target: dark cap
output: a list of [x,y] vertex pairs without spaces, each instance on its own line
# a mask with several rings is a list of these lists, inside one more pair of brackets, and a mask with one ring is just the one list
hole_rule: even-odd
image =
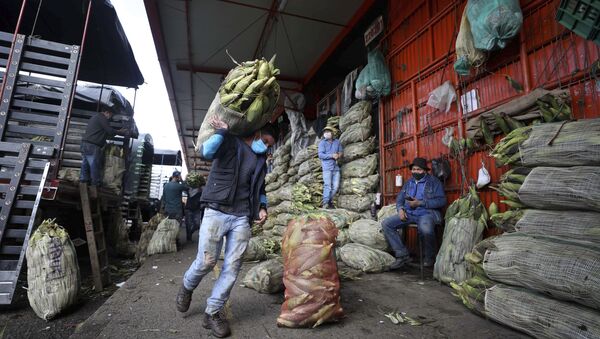
[[181,176],[181,172],[180,172],[176,170],[177,171],[174,171],[172,175],[173,177],[177,176]]
[[409,169],[413,170],[412,169],[413,166],[417,166],[427,171],[431,170],[430,169],[427,165],[427,160],[424,158],[418,157],[413,160],[413,162],[409,165]]

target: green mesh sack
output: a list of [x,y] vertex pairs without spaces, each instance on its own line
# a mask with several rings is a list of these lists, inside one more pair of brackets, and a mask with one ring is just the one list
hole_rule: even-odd
[[363,100],[358,102],[349,109],[344,115],[340,117],[339,124],[339,129],[343,132],[349,127],[353,125],[362,121],[371,115],[372,105],[370,101]]
[[372,119],[370,116],[360,122],[349,127],[340,137],[339,142],[344,146],[359,142],[366,141],[371,135],[372,123]]
[[373,174],[377,170],[378,164],[378,159],[377,154],[373,154],[365,158],[356,160],[349,163],[345,164],[341,167],[341,175],[343,179],[349,178],[366,177]]
[[488,51],[505,48],[507,44],[519,31],[523,22],[523,17],[518,0],[469,0],[467,6],[467,14],[471,27],[475,48],[482,50]]
[[354,143],[350,144],[345,147],[343,153],[343,157],[338,161],[342,163],[347,163],[355,160],[361,158],[363,158],[374,152],[376,147],[375,142],[375,138],[370,136],[366,141]]
[[383,54],[380,50],[375,49],[369,52],[367,56],[368,62],[357,78],[355,86],[356,88],[355,97],[360,100],[368,98],[376,98],[388,95],[391,90],[391,79],[390,72]]

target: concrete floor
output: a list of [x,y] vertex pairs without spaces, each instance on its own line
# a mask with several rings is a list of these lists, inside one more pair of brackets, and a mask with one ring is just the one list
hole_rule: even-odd
[[[451,295],[451,289],[431,279],[419,283],[418,270],[413,269],[408,272],[389,272],[381,274],[362,275],[361,280],[342,282],[342,303],[347,317],[340,322],[323,325],[315,329],[297,329],[277,328],[276,321],[283,299],[283,293],[267,295],[240,286],[242,278],[253,263],[245,263],[230,298],[232,317],[230,321],[234,338],[451,338],[526,338],[526,336],[473,314]],[[142,267],[91,316],[75,332],[71,338],[211,338],[208,330],[201,328],[201,322],[206,298],[215,279],[214,274],[207,276],[194,293],[190,310],[184,314],[176,312],[174,301],[183,274],[196,255],[196,242],[184,246],[183,250],[175,253],[154,256],[147,260]],[[399,311],[424,322],[423,326],[393,325],[383,314],[390,311]]]

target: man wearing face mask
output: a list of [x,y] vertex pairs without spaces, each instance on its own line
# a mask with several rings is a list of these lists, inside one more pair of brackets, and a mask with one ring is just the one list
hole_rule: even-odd
[[397,197],[396,206],[398,214],[383,220],[382,226],[386,240],[392,249],[396,259],[389,269],[398,269],[411,261],[408,251],[404,245],[397,230],[401,228],[403,229],[410,224],[417,224],[417,228],[424,245],[424,253],[423,266],[428,267],[433,266],[435,259],[435,225],[441,224],[442,220],[440,209],[446,205],[446,198],[442,183],[434,176],[428,174],[427,159],[416,157],[410,167],[413,176],[405,183]]
[[323,208],[335,208],[333,204],[333,199],[339,188],[340,176],[340,168],[337,161],[341,158],[343,150],[342,146],[338,139],[334,139],[334,130],[330,127],[324,127],[323,138],[320,142],[318,148],[318,155],[322,165],[323,175]]
[[203,327],[210,329],[215,337],[225,337],[230,335],[229,324],[222,311],[240,270],[243,256],[251,236],[251,222],[264,223],[267,218],[267,204],[264,179],[266,172],[266,156],[267,148],[275,143],[273,130],[269,125],[246,137],[238,137],[228,133],[228,124],[215,117],[209,122],[216,132],[202,144],[199,151],[201,158],[212,161],[212,166],[200,200],[206,208],[200,228],[198,250],[196,258],[184,275],[182,285],[176,299],[177,310],[184,313],[189,309],[192,293],[204,277],[212,271],[219,257],[224,238],[226,238],[224,263],[220,274],[207,301],[203,322]]

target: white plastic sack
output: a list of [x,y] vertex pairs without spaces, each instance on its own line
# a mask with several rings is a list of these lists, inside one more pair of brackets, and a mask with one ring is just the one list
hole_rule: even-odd
[[449,112],[452,102],[456,100],[457,94],[452,84],[449,80],[431,92],[428,100],[427,105],[438,109],[444,112]]
[[478,174],[478,178],[476,186],[479,189],[485,186],[491,182],[491,178],[489,173],[486,168],[484,163],[482,161],[482,166],[479,170]]

